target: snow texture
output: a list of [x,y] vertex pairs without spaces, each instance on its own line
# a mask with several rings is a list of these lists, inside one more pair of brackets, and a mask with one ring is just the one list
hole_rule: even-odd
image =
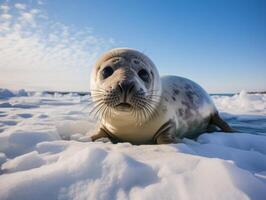
[[205,133],[196,140],[183,139],[183,143],[166,145],[132,145],[128,143],[111,144],[98,142],[92,143],[86,133],[91,133],[95,125],[95,121],[88,119],[88,96],[79,96],[73,93],[66,95],[57,94],[51,95],[40,92],[27,92],[23,90],[17,92],[1,89],[0,96],[0,199],[22,200],[41,199],[73,199],[77,200],[86,199],[112,200],[137,199],[167,200],[176,199],[208,200],[219,199],[245,199],[264,200],[266,196],[266,95],[260,94],[248,94],[244,91],[231,97],[218,95],[212,97],[214,101],[224,118],[240,132],[230,133],[215,132],[211,134]]

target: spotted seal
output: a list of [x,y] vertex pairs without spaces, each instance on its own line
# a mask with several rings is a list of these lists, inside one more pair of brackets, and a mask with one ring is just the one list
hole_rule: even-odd
[[231,127],[223,120],[221,119],[215,106],[210,97],[204,89],[194,82],[186,78],[175,76],[165,76],[160,78],[158,71],[153,62],[145,55],[137,50],[125,48],[117,48],[104,53],[95,64],[92,71],[90,84],[92,101],[94,104],[92,111],[98,118],[99,123],[95,131],[91,136],[92,142],[101,138],[107,138],[115,143],[120,142],[129,142],[133,144],[154,144],[177,143],[182,137],[195,138],[200,134],[207,131],[210,126],[218,126],[223,132],[228,132],[232,131]]

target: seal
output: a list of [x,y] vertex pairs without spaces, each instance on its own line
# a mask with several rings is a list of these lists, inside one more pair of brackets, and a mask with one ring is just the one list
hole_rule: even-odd
[[158,71],[152,60],[142,53],[136,50],[127,48],[115,48],[103,54],[96,63],[92,69],[90,85],[91,92],[91,96],[93,104],[91,113],[98,117],[98,125],[91,137],[92,141],[98,140],[104,138],[110,140],[114,143],[121,142],[129,142],[133,144],[155,144],[178,143],[183,137],[195,138],[202,133],[210,130],[210,127],[218,127],[225,132],[231,132],[232,128],[220,117],[218,111],[207,92],[194,82],[186,78],[175,76],[165,76],[160,78]]

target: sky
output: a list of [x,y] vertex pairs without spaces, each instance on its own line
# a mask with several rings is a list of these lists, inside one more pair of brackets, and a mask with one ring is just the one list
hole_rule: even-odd
[[171,0],[152,1],[144,0],[93,0],[26,0],[22,1],[0,0],[0,88],[39,90],[88,91],[91,67],[100,54],[112,48],[119,47],[125,47],[134,48],[144,53],[151,58],[157,67],[161,75],[174,75],[186,77],[198,83],[210,93],[225,93],[238,92],[242,90],[253,91],[266,91],[266,1],[262,0]]

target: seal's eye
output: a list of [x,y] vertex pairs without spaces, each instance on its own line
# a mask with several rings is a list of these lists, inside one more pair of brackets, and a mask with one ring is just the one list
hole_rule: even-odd
[[142,69],[138,72],[138,76],[145,82],[149,82],[149,76],[148,72],[144,69]]
[[104,68],[101,73],[102,73],[103,80],[104,79],[105,79],[112,75],[113,74],[113,70],[112,67],[108,66]]

